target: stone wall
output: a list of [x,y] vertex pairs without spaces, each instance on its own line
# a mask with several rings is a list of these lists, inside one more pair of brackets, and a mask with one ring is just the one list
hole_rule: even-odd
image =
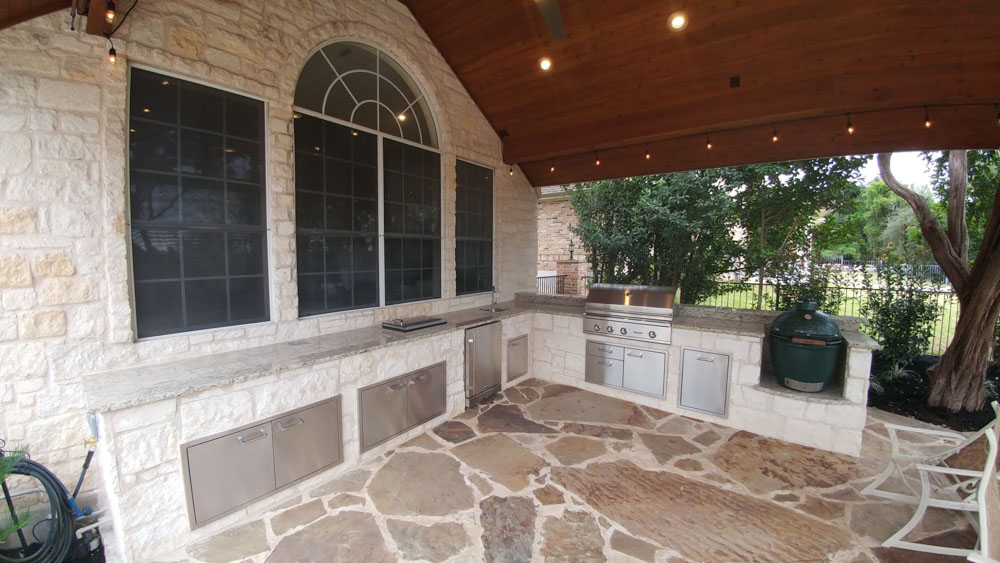
[[556,271],[556,261],[569,259],[568,246],[572,237],[575,242],[577,249],[573,258],[586,259],[586,255],[579,238],[572,235],[570,229],[578,223],[576,214],[568,198],[564,196],[541,198],[537,201],[538,242],[537,271]]
[[[429,100],[438,125],[444,171],[454,171],[456,156],[501,168],[499,139],[451,70],[405,7],[393,0],[369,0],[299,2],[290,0],[141,1],[114,37],[119,64],[107,64],[107,40],[83,34],[81,21],[71,32],[68,9],[0,31],[0,437],[29,445],[34,458],[49,466],[67,483],[74,481],[85,453],[82,442],[89,435],[83,390],[88,378],[108,369],[243,348],[373,324],[387,318],[448,311],[486,304],[490,297],[454,298],[454,174],[443,177],[443,299],[411,305],[298,319],[297,307],[292,126],[292,96],[300,67],[314,49],[333,39],[353,38],[379,45],[409,70]],[[132,64],[261,98],[267,102],[267,213],[271,322],[135,341],[129,292],[128,231],[126,208],[126,137],[127,67]],[[512,298],[515,291],[533,289],[536,240],[535,192],[519,172],[495,175],[496,208],[495,267],[500,298]],[[95,489],[96,470],[91,472],[85,489]]]

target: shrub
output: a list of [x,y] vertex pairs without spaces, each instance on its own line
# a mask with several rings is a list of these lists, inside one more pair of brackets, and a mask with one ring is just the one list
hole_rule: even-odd
[[878,354],[892,366],[909,367],[928,346],[933,335],[933,325],[941,308],[936,291],[940,286],[940,280],[927,282],[909,272],[908,266],[901,264],[888,264],[879,262],[876,267],[876,276],[867,271],[862,278],[868,299],[861,305],[861,314],[870,321],[865,330],[883,346]]
[[808,300],[816,302],[820,310],[831,315],[838,314],[844,297],[841,291],[837,288],[832,265],[820,263],[816,260],[810,260],[806,267],[793,266],[775,276],[775,295],[766,297],[768,303],[771,308],[778,311],[782,311],[794,308],[799,301]]

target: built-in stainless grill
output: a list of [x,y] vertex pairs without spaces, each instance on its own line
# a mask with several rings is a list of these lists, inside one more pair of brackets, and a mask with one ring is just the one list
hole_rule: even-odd
[[605,284],[596,284],[590,288],[584,309],[583,331],[587,333],[649,341],[667,344],[671,343],[671,326],[676,288],[670,287]]

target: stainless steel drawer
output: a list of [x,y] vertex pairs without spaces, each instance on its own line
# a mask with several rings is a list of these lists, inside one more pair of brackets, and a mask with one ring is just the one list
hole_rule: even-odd
[[528,346],[527,335],[508,340],[507,353],[507,382],[524,375],[528,372]]
[[594,383],[618,387],[622,387],[623,379],[624,362],[619,360],[615,360],[594,356],[586,356],[585,373],[585,380],[589,382]]
[[275,474],[272,445],[271,424],[265,423],[190,446],[185,449],[192,510],[192,522],[200,525],[229,512],[275,489]]
[[443,413],[446,407],[446,367],[444,362],[425,369],[418,370],[405,379],[408,385],[407,396],[407,427],[411,427]]
[[364,451],[391,437],[406,429],[408,425],[407,406],[407,391],[408,383],[406,378],[398,378],[360,391],[360,409],[361,417],[360,440],[361,450]]
[[597,356],[611,359],[620,360],[624,360],[624,348],[621,346],[612,345],[604,343],[591,341],[586,341],[586,355]]
[[273,440],[275,481],[278,488],[338,462],[342,459],[341,446],[341,421],[340,396],[336,398],[302,410],[272,421],[271,428]]
[[730,358],[726,355],[684,348],[682,352],[682,362],[679,397],[679,406],[722,416],[727,415]]
[[629,390],[660,397],[665,396],[665,377],[666,353],[630,348],[624,348],[624,373],[622,386]]

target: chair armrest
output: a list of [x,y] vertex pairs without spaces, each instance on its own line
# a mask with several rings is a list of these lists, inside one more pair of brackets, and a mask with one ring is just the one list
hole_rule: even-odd
[[885,428],[903,432],[908,432],[925,435],[951,439],[961,443],[968,439],[966,436],[955,432],[920,428],[900,425],[889,423],[883,423]]

